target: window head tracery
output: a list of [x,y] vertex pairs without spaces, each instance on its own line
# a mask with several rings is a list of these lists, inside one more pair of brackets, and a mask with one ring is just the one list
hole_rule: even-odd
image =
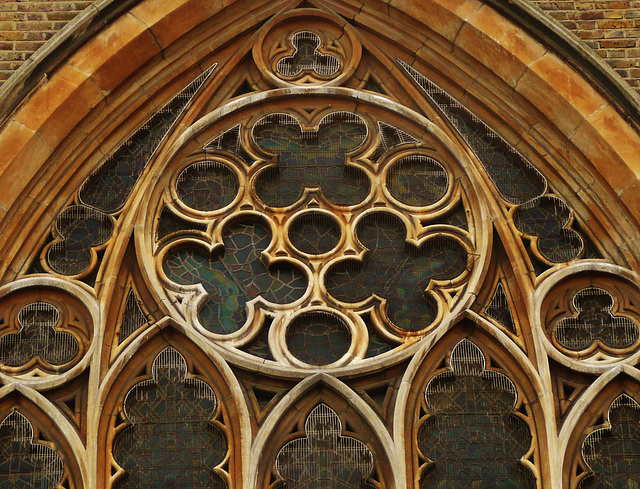
[[[200,140],[211,140],[186,155],[166,184],[161,206],[187,222],[198,222],[206,226],[208,238],[183,228],[154,245],[169,291],[195,294],[194,300],[183,294],[183,308],[214,339],[246,352],[255,339],[262,338],[269,346],[257,356],[300,368],[337,367],[364,360],[401,346],[409,338],[419,338],[442,321],[469,279],[474,259],[474,225],[461,183],[462,172],[446,150],[433,148],[433,142],[412,137],[410,127],[400,129],[382,121],[384,112],[364,108],[355,113],[319,103],[302,111],[295,107],[305,96],[295,96],[287,112],[280,103],[274,112],[264,103],[260,116],[247,116]],[[183,191],[187,168],[191,182],[206,182],[206,189],[224,188],[225,203],[208,208],[194,204],[193,194]]]

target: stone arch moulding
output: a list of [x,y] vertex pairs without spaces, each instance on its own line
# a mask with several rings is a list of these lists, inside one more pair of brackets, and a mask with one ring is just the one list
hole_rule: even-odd
[[[640,381],[640,373],[636,368],[625,365],[621,365],[618,369],[602,374],[588,389],[583,395],[584,399],[570,414],[562,430],[559,434],[559,447],[564,455],[561,461],[563,468],[563,483],[565,487],[576,488],[578,484],[592,473],[581,452],[586,438],[594,431],[613,428],[609,418],[612,403],[621,396],[629,396],[635,403],[639,403],[638,392]],[[637,438],[627,445],[627,449],[632,450],[637,442]],[[631,454],[637,457],[637,451]]]
[[404,487],[404,475],[400,469],[402,463],[398,456],[399,451],[387,428],[361,397],[340,380],[325,373],[317,373],[301,381],[277,404],[264,421],[255,437],[251,451],[251,465],[248,482],[254,487],[263,487],[271,472],[279,449],[288,441],[295,438],[288,433],[321,402],[333,407],[341,419],[344,432],[346,422],[354,432],[349,433],[372,448],[376,465],[386,487]]
[[92,444],[97,454],[96,481],[97,487],[111,488],[115,476],[122,477],[122,470],[112,471],[118,467],[112,451],[115,439],[123,430],[123,422],[130,427],[132,421],[123,416],[123,402],[127,395],[135,386],[149,383],[152,378],[152,365],[160,353],[169,348],[178,352],[186,361],[186,379],[195,379],[206,384],[213,390],[217,404],[215,422],[225,434],[228,451],[223,465],[227,475],[237,484],[246,479],[246,474],[249,469],[249,445],[251,438],[251,430],[247,408],[237,380],[224,360],[208,345],[192,335],[187,327],[167,318],[158,322],[143,334],[135,338],[113,364],[105,376],[99,389],[98,397],[103,408],[101,414],[94,419],[92,428],[97,434]]
[[[540,319],[546,297],[563,284],[584,278],[600,296],[614,295],[616,284],[638,293],[640,209],[638,110],[629,94],[595,84],[600,68],[581,64],[584,56],[565,58],[570,41],[558,52],[539,34],[495,9],[503,1],[401,0],[362,2],[347,0],[125,1],[118,7],[108,0],[100,1],[50,45],[48,56],[36,57],[0,91],[0,176],[7,185],[0,197],[0,300],[34,288],[57,290],[83,303],[93,328],[81,356],[34,378],[0,373],[2,399],[19,407],[28,397],[60,428],[50,437],[71,446],[78,463],[76,487],[110,487],[109,457],[116,425],[125,430],[124,399],[134,386],[150,379],[153,362],[169,345],[185,357],[189,373],[214,389],[233,451],[226,469],[237,488],[265,485],[278,449],[298,422],[293,417],[323,404],[357,428],[348,433],[366,437],[380,462],[380,477],[388,487],[413,487],[419,465],[414,444],[421,417],[419,407],[429,380],[447,370],[451,350],[466,338],[480,348],[491,370],[508,376],[518,394],[518,415],[527,418],[532,437],[532,460],[541,488],[560,489],[562,460],[588,428],[589,410],[619,371],[636,378],[637,343],[599,346],[559,355],[546,330],[579,312],[579,303],[566,302],[567,316]],[[377,298],[343,302],[329,317],[345,326],[353,338],[381,337],[394,345],[393,350],[366,358],[368,343],[352,340],[346,352],[319,366],[292,354],[284,333],[299,315],[327,313],[328,307],[311,301],[312,286],[306,286],[287,313],[252,296],[248,314],[270,319],[266,359],[240,350],[259,336],[249,319],[226,337],[201,325],[197,307],[204,302],[204,286],[172,282],[163,268],[165,255],[196,243],[208,253],[223,243],[225,230],[244,218],[265,224],[267,213],[246,206],[229,218],[217,209],[189,209],[178,193],[178,180],[210,155],[221,165],[201,165],[207,171],[223,173],[240,181],[238,195],[256,188],[269,151],[250,135],[259,122],[299,123],[300,133],[316,129],[339,109],[354,121],[368,119],[368,131],[352,153],[369,160],[368,172],[383,184],[362,199],[366,208],[343,228],[353,230],[390,201],[396,205],[389,218],[405,226],[408,243],[427,243],[431,233],[444,236],[468,257],[458,276],[434,281],[427,292],[435,311],[428,324],[405,322],[404,330],[383,313]],[[92,245],[91,260],[103,263],[97,274],[46,275],[37,265],[54,223],[67,209],[79,207],[80,189],[101,163],[195,81],[203,82],[161,139],[126,204],[105,217],[91,212],[84,216],[114,231],[112,242]],[[545,178],[544,192],[524,204],[507,201],[447,108],[461,106],[477,129],[483,123],[491,141],[516,152]],[[150,292],[158,323],[148,324],[112,357],[100,353],[119,270],[133,248]],[[516,304],[522,323],[520,344],[479,314],[478,289],[485,286],[492,267],[489,249],[500,239],[516,276],[509,286],[518,287]],[[440,200],[408,215],[419,206],[396,198],[385,183],[392,164],[399,167],[409,148],[437,175],[437,153],[453,167]],[[565,264],[541,253],[539,234],[517,227],[518,212],[535,211],[540,200],[563,209],[565,220],[553,229],[561,240],[578,232],[593,243],[593,255],[580,252]],[[86,454],[75,434],[64,441],[64,420],[41,394],[88,370],[91,400]],[[600,373],[556,435],[549,357],[578,373]],[[274,211],[281,234],[272,240],[260,259],[294,263],[285,248],[293,242],[290,231],[305,213],[330,219],[330,199],[310,191],[303,195],[310,209]],[[297,386],[267,408],[253,433],[245,372]],[[403,365],[410,362],[397,394],[385,394],[385,411],[397,414],[393,420],[383,419],[362,387],[375,375]],[[158,223],[166,203],[191,229],[190,233],[160,236]],[[467,227],[438,223],[429,229],[428,211],[446,218],[459,203]],[[299,72],[291,68],[299,41],[314,49],[314,61]],[[604,310],[626,326],[635,310],[604,301]],[[295,256],[302,276],[311,276],[310,254],[300,248]],[[249,148],[224,156],[225,133]],[[357,246],[318,273],[320,288],[333,265],[358,254]],[[399,147],[387,147],[382,136],[395,122]],[[299,21],[318,28],[295,32],[281,26]],[[262,468],[250,463],[266,452],[272,454]],[[374,173],[381,151],[387,173]],[[346,234],[333,249],[348,249]],[[242,197],[220,204],[230,210]],[[532,256],[544,263],[536,270]],[[261,163],[242,162],[244,155]]]
[[66,481],[72,488],[77,489],[87,487],[90,483],[91,478],[89,457],[84,444],[76,429],[57,407],[41,394],[31,388],[13,384],[0,388],[0,417],[3,421],[13,412],[18,412],[27,419],[33,429],[34,435],[33,442],[46,439],[48,447],[53,449],[62,459],[64,475],[61,481]]
[[515,388],[516,401],[512,413],[526,421],[531,438],[530,446],[522,454],[522,462],[542,486],[560,475],[557,467],[547,461],[552,460],[557,449],[555,435],[553,431],[553,402],[543,388],[544,382],[535,366],[519,347],[501,330],[475,314],[469,314],[469,318],[460,318],[447,332],[443,330],[425,343],[412,359],[404,374],[395,405],[394,420],[395,445],[401,447],[407,479],[417,486],[420,477],[425,475],[425,457],[418,452],[416,446],[418,433],[428,416],[434,415],[425,404],[425,393],[431,380],[438,376],[452,371],[451,356],[453,349],[462,342],[470,342],[481,351],[486,363],[486,372],[508,378]]

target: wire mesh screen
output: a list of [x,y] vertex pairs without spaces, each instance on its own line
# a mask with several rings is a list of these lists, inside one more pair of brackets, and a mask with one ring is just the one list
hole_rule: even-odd
[[606,290],[595,287],[587,287],[577,292],[573,299],[573,305],[578,312],[577,316],[563,319],[554,327],[554,334],[558,342],[567,349],[574,351],[580,351],[589,348],[594,342],[599,341],[612,348],[628,348],[638,341],[639,331],[637,324],[632,320],[626,317],[613,315],[614,298]]
[[637,485],[640,480],[640,406],[634,399],[623,393],[610,405],[608,419],[612,427],[599,429],[587,436],[582,446],[582,457],[592,471],[579,485],[579,489],[608,489],[631,488]]
[[418,207],[434,204],[444,197],[449,187],[449,176],[444,167],[434,159],[423,155],[412,155],[401,158],[392,165],[388,171],[386,179],[386,185],[391,195],[403,204]]
[[391,125],[381,121],[377,122],[378,127],[379,141],[378,146],[371,157],[372,161],[379,161],[386,152],[394,148],[403,144],[410,143],[416,145],[420,142],[418,139],[403,131]]
[[119,341],[123,342],[137,330],[149,322],[147,317],[142,308],[133,288],[130,288],[126,299],[125,306],[119,332]]
[[119,147],[107,159],[83,184],[78,195],[82,203],[106,213],[113,213],[117,211],[123,206],[147,164],[190,101],[215,68],[215,64],[196,78],[141,126]]
[[439,235],[428,240],[419,249],[406,242],[407,233],[404,223],[395,215],[385,212],[369,213],[357,223],[355,232],[358,240],[367,250],[364,261],[350,259],[339,261],[326,272],[325,283],[328,293],[337,300],[348,303],[354,303],[366,300],[374,294],[386,300],[386,311],[388,319],[398,328],[408,331],[419,331],[430,325],[437,316],[437,304],[424,292],[432,279],[454,279],[466,270],[468,263],[468,253],[460,241],[451,236]]
[[185,247],[176,249],[167,255],[163,264],[163,268],[168,278],[174,282],[182,284],[192,284],[201,283],[208,293],[208,298],[199,310],[199,319],[203,327],[212,332],[222,334],[234,332],[244,325],[247,319],[246,303],[259,296],[272,303],[285,304],[297,300],[305,293],[308,283],[306,275],[297,267],[289,263],[279,263],[268,266],[262,259],[262,251],[268,247],[272,239],[270,229],[264,224],[254,221],[237,221],[223,232],[223,248],[212,255],[198,247]]
[[503,285],[499,282],[496,287],[494,294],[489,304],[485,310],[485,314],[510,330],[510,331],[515,332],[515,325],[506,293]]
[[90,265],[92,257],[91,248],[102,245],[109,240],[113,232],[113,223],[110,217],[99,211],[83,206],[74,205],[63,210],[56,220],[55,227],[57,234],[61,237],[61,241],[54,242],[46,254],[48,265],[56,272],[62,275],[70,276],[80,274]]
[[215,138],[211,142],[204,146],[204,150],[225,151],[237,156],[248,164],[252,163],[253,159],[246,150],[242,141],[241,134],[241,125],[236,125]]
[[113,451],[115,460],[125,471],[125,476],[116,483],[116,488],[163,489],[194,489],[203,487],[219,489],[227,489],[227,483],[214,469],[225,459],[228,448],[226,436],[210,422],[215,414],[217,401],[214,391],[203,381],[187,377],[187,363],[179,352],[169,347],[158,355],[152,365],[152,379],[138,383],[127,394],[124,404],[125,416],[132,424],[115,437]]
[[328,365],[340,359],[348,352],[352,341],[350,329],[340,317],[327,311],[313,311],[299,315],[290,322],[286,332],[286,343],[289,350],[295,357],[310,365]]
[[187,220],[175,214],[165,205],[162,209],[158,221],[156,231],[156,240],[160,240],[172,234],[183,231],[189,231],[193,230],[198,231],[206,231],[206,224],[195,222]]
[[39,443],[34,443],[34,433],[32,425],[26,417],[15,410],[0,423],[0,488],[7,489],[55,489],[61,481],[64,471],[64,466],[61,458],[54,449]]
[[277,166],[268,167],[259,173],[255,181],[255,191],[260,200],[269,206],[282,207],[292,205],[300,198],[305,188],[320,188],[325,196],[334,204],[346,206],[360,203],[369,195],[371,184],[365,172],[356,167],[345,165],[346,154],[360,147],[366,139],[368,131],[366,123],[358,115],[348,112],[335,112],[322,119],[317,130],[303,131],[298,121],[290,115],[281,113],[271,114],[259,120],[251,130],[255,144],[260,148],[270,154],[278,157]]
[[366,481],[373,469],[373,454],[365,444],[355,438],[341,435],[342,425],[338,416],[333,410],[324,404],[319,404],[309,415],[305,423],[305,438],[294,439],[282,448],[276,457],[275,466],[277,474],[284,480],[287,489],[361,489],[366,486]]
[[323,77],[335,75],[339,70],[341,65],[340,61],[336,56],[323,54],[319,50],[321,43],[321,39],[316,33],[309,31],[301,31],[294,34],[290,40],[295,49],[294,55],[281,58],[276,64],[276,71],[285,77],[294,77],[299,75],[305,71],[311,71]]
[[453,349],[451,356],[451,370],[436,375],[427,385],[425,399],[431,415],[421,427],[418,433],[418,444],[421,451],[430,461],[421,483],[421,488],[454,489],[465,489],[477,487],[492,487],[504,489],[536,488],[536,483],[533,476],[518,460],[528,452],[532,438],[529,428],[525,423],[513,414],[517,399],[517,391],[513,382],[501,373],[486,370],[484,355],[476,345],[465,338]]
[[326,253],[336,248],[341,239],[342,234],[339,223],[332,217],[326,214],[318,212],[307,212],[294,218],[289,228],[288,233],[291,244],[300,251],[307,254],[319,254]]
[[190,165],[179,174],[176,184],[176,190],[180,200],[190,208],[201,211],[212,211],[220,209],[232,203],[238,194],[240,186],[237,175],[226,164],[213,160],[203,160]]
[[12,367],[25,365],[35,358],[40,358],[52,366],[61,366],[75,359],[79,350],[78,340],[71,333],[60,331],[55,331],[55,327],[60,319],[60,314],[57,308],[50,304],[42,302],[35,302],[28,305],[19,311],[18,318],[19,332],[6,334],[0,338],[0,363]]

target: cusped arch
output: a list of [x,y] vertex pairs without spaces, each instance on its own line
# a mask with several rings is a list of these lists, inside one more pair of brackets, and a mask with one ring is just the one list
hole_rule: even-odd
[[[612,428],[609,417],[612,404],[622,396],[627,396],[636,403],[640,403],[638,394],[640,387],[640,371],[630,366],[623,365],[601,375],[594,382],[582,395],[579,401],[569,414],[559,434],[559,453],[563,454],[562,462],[563,466],[563,485],[568,488],[576,489],[581,482],[593,472],[583,456],[583,446],[589,435],[603,428],[607,429]],[[622,449],[634,450],[634,440],[627,440],[631,443],[624,445]]]
[[353,437],[367,445],[372,452],[375,466],[382,483],[387,487],[404,487],[401,471],[397,470],[397,451],[393,440],[387,428],[379,417],[365,401],[342,381],[331,375],[324,373],[317,373],[302,380],[270,411],[255,436],[251,451],[252,466],[249,472],[248,484],[252,487],[267,487],[280,449],[288,442],[305,436],[297,426],[304,422],[313,409],[320,405],[326,405],[341,418],[344,434],[346,422],[348,425],[346,435]]
[[123,428],[123,404],[128,393],[138,384],[153,381],[152,364],[159,354],[168,348],[176,351],[186,362],[186,379],[193,379],[208,386],[215,394],[217,406],[216,424],[224,433],[229,451],[225,459],[224,468],[236,485],[245,479],[248,468],[248,445],[251,430],[248,411],[237,380],[224,360],[206,343],[199,346],[198,338],[188,338],[184,328],[167,318],[155,324],[141,335],[135,338],[113,363],[101,383],[98,396],[102,411],[96,422],[98,464],[97,487],[108,488],[115,477],[123,475],[112,454],[115,437]]
[[397,438],[396,443],[401,450],[407,479],[417,485],[422,473],[419,469],[424,464],[417,446],[418,431],[430,413],[425,403],[425,395],[429,382],[439,374],[452,371],[451,353],[456,346],[466,341],[481,351],[487,365],[485,370],[493,375],[504,376],[514,385],[516,400],[512,414],[526,421],[531,437],[531,444],[519,463],[526,465],[532,476],[539,480],[548,480],[554,477],[555,468],[546,462],[556,450],[553,432],[553,400],[545,393],[543,381],[536,367],[516,343],[494,325],[471,312],[469,318],[462,318],[431,341],[425,343],[411,361],[403,377],[396,401],[394,416],[394,432]]
[[89,457],[84,442],[76,428],[64,414],[50,401],[37,391],[21,385],[12,384],[3,386],[0,390],[0,420],[5,420],[12,412],[17,412],[27,420],[33,430],[34,437],[32,441],[36,443],[40,440],[47,440],[46,446],[53,450],[61,459],[63,466],[63,475],[60,482],[66,481],[72,489],[80,489],[91,487],[92,481]]

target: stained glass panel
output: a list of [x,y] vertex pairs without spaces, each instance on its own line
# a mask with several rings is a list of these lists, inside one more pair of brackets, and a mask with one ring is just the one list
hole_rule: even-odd
[[579,291],[573,298],[574,307],[578,312],[577,316],[563,319],[555,327],[554,334],[559,343],[566,348],[573,351],[580,351],[588,348],[597,340],[612,348],[623,348],[630,347],[638,340],[639,332],[637,324],[629,318],[612,314],[615,299],[606,291],[596,287],[588,287]]
[[422,489],[464,489],[475,488],[518,489],[533,489],[537,486],[532,475],[518,461],[528,451],[532,438],[527,424],[512,414],[517,398],[517,392],[512,382],[502,374],[485,369],[485,360],[481,351],[470,341],[464,340],[454,348],[451,358],[451,370],[436,375],[427,386],[425,397],[431,415],[421,427],[418,434],[418,444],[421,451],[431,462],[421,482]]
[[61,457],[50,447],[40,443],[34,443],[34,433],[32,425],[27,418],[15,410],[0,423],[0,489],[55,489],[61,481],[64,471],[64,467]]
[[326,214],[317,212],[307,212],[295,218],[289,228],[289,238],[293,246],[300,251],[307,254],[319,254],[326,253],[332,250],[339,244],[341,237],[341,230],[337,221],[333,218]]
[[298,315],[289,323],[286,334],[286,340],[287,346],[292,355],[304,362],[311,365],[326,365],[336,362],[347,353],[351,345],[351,334],[348,326],[337,315],[323,311],[313,311]]
[[406,242],[406,228],[400,219],[389,213],[380,212],[369,214],[359,221],[356,227],[356,235],[361,244],[368,250],[363,262],[350,259],[339,262],[330,268],[326,276],[325,283],[327,290],[332,297],[346,303],[353,303],[365,300],[374,294],[387,300],[386,311],[387,315],[394,325],[406,331],[416,331],[424,329],[435,320],[437,313],[437,304],[424,293],[431,279],[452,279],[458,276],[468,267],[468,252],[457,239],[447,236],[434,237],[418,248]]
[[180,284],[202,284],[209,294],[207,300],[199,312],[199,319],[204,328],[214,333],[225,334],[238,330],[247,321],[246,303],[259,295],[272,303],[285,304],[297,300],[305,293],[307,286],[307,279],[304,273],[291,264],[283,263],[266,266],[260,255],[271,243],[271,234],[267,227],[255,221],[243,222],[239,221],[225,230],[223,241],[224,246],[212,255],[198,248],[190,247],[180,248],[169,253],[163,264],[164,271],[169,279]]
[[286,77],[294,77],[299,75],[304,71],[311,71],[316,73],[320,76],[330,76],[336,74],[340,68],[341,64],[339,59],[332,55],[322,54],[318,49],[321,44],[321,40],[319,36],[313,32],[309,31],[302,31],[294,34],[290,40],[295,49],[294,55],[283,58],[277,62],[276,67],[277,72]]
[[447,172],[441,164],[432,158],[422,155],[413,155],[401,158],[392,165],[387,174],[386,185],[391,195],[403,204],[418,207],[434,204],[444,197],[449,187],[449,178]]
[[52,366],[61,366],[71,361],[77,356],[79,349],[79,342],[71,333],[55,330],[61,317],[57,308],[50,304],[42,302],[36,302],[27,305],[19,312],[17,320],[20,327],[20,332],[6,334],[0,338],[0,363],[12,367],[25,365],[35,358],[40,358]]
[[220,209],[232,203],[239,191],[239,183],[237,175],[226,165],[220,162],[212,160],[205,160],[190,165],[181,172],[176,183],[176,189],[180,200],[190,208],[201,211],[212,211]]
[[325,117],[320,123],[317,131],[303,131],[297,120],[286,114],[271,114],[258,121],[254,126],[252,132],[255,143],[263,150],[278,157],[277,166],[267,168],[258,174],[255,183],[255,190],[261,201],[270,206],[281,207],[290,206],[300,198],[305,188],[321,188],[325,197],[335,204],[345,206],[358,204],[363,201],[370,191],[371,184],[366,174],[357,167],[345,165],[345,154],[361,146],[367,136],[367,127],[364,121],[357,115],[345,112],[337,112]]
[[217,400],[214,391],[204,381],[187,377],[187,365],[185,359],[174,348],[167,348],[155,358],[152,368],[153,378],[139,383],[127,394],[124,405],[126,418],[130,421],[131,425],[115,437],[113,451],[115,460],[126,471],[124,477],[117,482],[116,488],[157,489],[194,489],[198,488],[227,489],[225,479],[212,470],[224,461],[228,448],[225,434],[210,423],[216,411]]
[[354,438],[342,435],[342,424],[336,413],[324,404],[319,404],[309,415],[305,423],[305,438],[294,439],[282,448],[276,458],[276,472],[285,482],[287,489],[361,489],[366,486],[366,481],[373,469],[373,455],[365,444]]

